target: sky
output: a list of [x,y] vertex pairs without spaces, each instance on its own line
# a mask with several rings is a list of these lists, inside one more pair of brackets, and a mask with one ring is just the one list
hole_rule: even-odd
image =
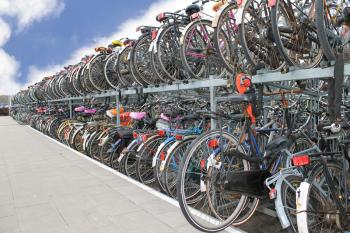
[[141,25],[159,25],[155,20],[156,15],[164,11],[175,11],[184,7],[193,1],[190,0],[76,0],[0,0],[0,94],[14,94],[29,85],[41,80],[42,78],[56,73],[65,65],[77,63],[84,55],[94,53],[93,48],[97,46],[105,46],[113,40],[124,37],[135,38],[139,36],[135,29]]

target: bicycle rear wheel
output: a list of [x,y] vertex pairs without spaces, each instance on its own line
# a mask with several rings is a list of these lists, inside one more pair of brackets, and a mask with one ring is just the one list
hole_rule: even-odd
[[350,2],[345,0],[316,0],[316,26],[321,46],[325,55],[328,60],[335,60],[335,53],[337,48],[343,48],[345,56],[344,56],[347,61],[350,57],[350,39],[348,22],[339,22],[346,17],[348,18],[349,13],[343,14],[344,9],[345,10],[349,11]]
[[[209,232],[217,232],[222,230],[231,225],[244,209],[248,197],[219,187],[217,181],[230,171],[244,171],[249,170],[249,165],[247,161],[236,158],[229,160],[221,154],[227,150],[234,148],[241,150],[238,146],[238,141],[232,135],[225,132],[221,135],[219,130],[214,130],[200,136],[189,146],[180,165],[178,176],[177,189],[177,194],[182,212],[191,225],[202,231]],[[213,161],[211,156],[214,150],[207,145],[212,140],[218,140],[222,145],[222,152],[214,158],[221,166],[214,166],[210,165],[209,161]]]
[[[310,185],[307,195],[306,218],[297,218],[299,228],[301,225],[303,229],[307,229],[308,233],[331,232],[340,232],[343,230],[349,230],[349,226],[344,225],[349,223],[349,216],[341,216],[338,208],[336,204],[335,198],[332,194],[330,185],[326,180],[323,166],[320,163],[319,166],[316,165],[308,181]],[[331,176],[337,197],[343,207],[349,212],[349,205],[345,205],[349,202],[349,194],[343,192],[350,189],[350,174],[347,170],[346,176],[343,176],[343,166],[346,166],[340,161],[327,161],[327,168]],[[300,228],[298,232],[301,232]]]
[[323,54],[317,34],[315,23],[315,8],[316,0],[307,1],[291,0],[277,0],[275,5],[271,8],[271,15],[272,31],[276,45],[280,54],[282,54],[289,65],[296,66],[303,68],[313,68],[319,64],[323,56]]
[[246,58],[252,66],[260,68],[264,68],[271,71],[280,70],[285,64],[284,60],[280,53],[275,45],[274,40],[272,33],[271,23],[270,10],[267,5],[267,1],[263,0],[247,0],[243,8],[242,17],[242,21],[239,27],[239,32],[240,44],[241,44]]

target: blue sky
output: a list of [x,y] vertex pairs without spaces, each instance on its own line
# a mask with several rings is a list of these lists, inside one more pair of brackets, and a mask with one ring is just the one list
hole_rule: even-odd
[[192,2],[191,0],[131,0],[127,1],[115,0],[0,0],[0,94],[13,94],[27,86],[40,80],[44,77],[55,73],[65,65],[78,62],[83,55],[92,53],[95,46],[105,45],[115,38],[128,37],[137,38],[136,27],[143,25],[156,25],[155,16],[162,11],[174,11],[184,7]]
[[[107,0],[92,1],[82,0],[68,0],[64,2],[65,6],[61,14],[57,17],[50,18],[37,23],[19,33],[15,33],[9,41],[4,47],[5,51],[14,56],[21,62],[21,71],[22,75],[19,78],[20,83],[25,83],[29,66],[34,65],[40,68],[50,64],[61,64],[70,54],[70,53],[83,45],[90,43],[95,38],[103,36],[117,29],[118,23],[138,15],[153,2],[150,0],[124,1],[124,5],[119,3],[123,1]],[[9,20],[12,27],[16,24],[15,20]]]

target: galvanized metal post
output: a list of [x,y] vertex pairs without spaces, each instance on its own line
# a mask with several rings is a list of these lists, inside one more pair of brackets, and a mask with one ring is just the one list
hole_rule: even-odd
[[[215,89],[214,85],[210,85],[209,89],[210,93],[210,109],[212,112],[216,112],[216,104],[215,93]],[[212,130],[216,129],[216,121],[215,119],[211,119],[211,128]],[[209,77],[210,82],[211,80],[212,82],[213,77],[211,74]]]
[[116,105],[117,119],[117,126],[120,126],[120,105],[119,92],[116,96]]
[[72,113],[72,101],[70,98],[69,103],[70,118],[72,119],[73,118]]

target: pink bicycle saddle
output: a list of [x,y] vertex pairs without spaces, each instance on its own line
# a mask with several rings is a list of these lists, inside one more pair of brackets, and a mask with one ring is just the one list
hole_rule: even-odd
[[147,114],[145,113],[147,112],[131,112],[130,115],[131,118],[135,120],[141,120],[145,118]]
[[86,109],[85,108],[84,113],[90,114],[92,114],[96,113],[97,110],[93,108],[91,109]]
[[78,107],[77,107],[73,110],[76,112],[84,112],[85,108],[84,106],[80,106]]

